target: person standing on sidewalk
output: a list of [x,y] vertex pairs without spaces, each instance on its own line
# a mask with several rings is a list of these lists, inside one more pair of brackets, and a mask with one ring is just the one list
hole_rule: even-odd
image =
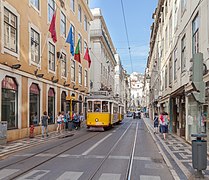
[[168,113],[164,112],[160,115],[160,121],[161,133],[163,133],[164,140],[166,140],[166,135],[168,132],[168,121],[169,123]]
[[57,132],[60,133],[61,129],[63,116],[61,112],[59,112],[57,118],[56,117],[57,121]]
[[44,111],[43,116],[41,118],[42,132],[42,138],[44,138],[44,131],[46,131],[46,135],[48,138],[48,122],[49,116],[48,116],[46,111]]
[[159,120],[158,115],[156,112],[154,115],[154,134],[157,133],[158,133]]

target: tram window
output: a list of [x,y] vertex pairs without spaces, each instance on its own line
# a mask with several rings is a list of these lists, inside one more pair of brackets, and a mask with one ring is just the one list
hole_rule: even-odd
[[95,101],[94,104],[94,112],[101,112],[101,102],[99,101]]
[[102,104],[102,112],[108,112],[108,101],[103,101]]
[[88,112],[92,112],[92,101],[88,101]]

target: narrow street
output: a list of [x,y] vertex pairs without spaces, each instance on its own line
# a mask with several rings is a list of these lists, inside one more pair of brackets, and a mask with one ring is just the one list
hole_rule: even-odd
[[153,140],[145,124],[142,119],[125,118],[122,124],[114,126],[114,128],[104,132],[93,132],[87,131],[85,127],[78,131],[72,131],[74,135],[63,138],[56,138],[43,144],[37,145],[24,150],[19,151],[0,161],[0,179],[57,179],[61,180],[65,179],[76,180],[85,180],[89,179],[102,180],[125,180],[123,179],[140,180],[151,179],[156,180],[165,179],[163,180],[173,179],[171,174],[157,146]]

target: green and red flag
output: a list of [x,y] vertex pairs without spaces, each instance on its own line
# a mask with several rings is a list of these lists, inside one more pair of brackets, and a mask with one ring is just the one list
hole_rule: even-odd
[[77,44],[74,56],[74,59],[80,63],[81,63],[80,52],[80,39],[79,39]]

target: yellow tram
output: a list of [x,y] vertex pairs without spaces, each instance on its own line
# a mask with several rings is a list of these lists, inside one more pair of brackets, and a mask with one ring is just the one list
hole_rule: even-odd
[[113,97],[104,95],[93,95],[87,98],[87,119],[86,124],[87,122],[87,127],[102,127],[105,129],[112,126],[112,125],[121,121],[122,121],[122,116],[120,113],[120,107],[118,103]]

